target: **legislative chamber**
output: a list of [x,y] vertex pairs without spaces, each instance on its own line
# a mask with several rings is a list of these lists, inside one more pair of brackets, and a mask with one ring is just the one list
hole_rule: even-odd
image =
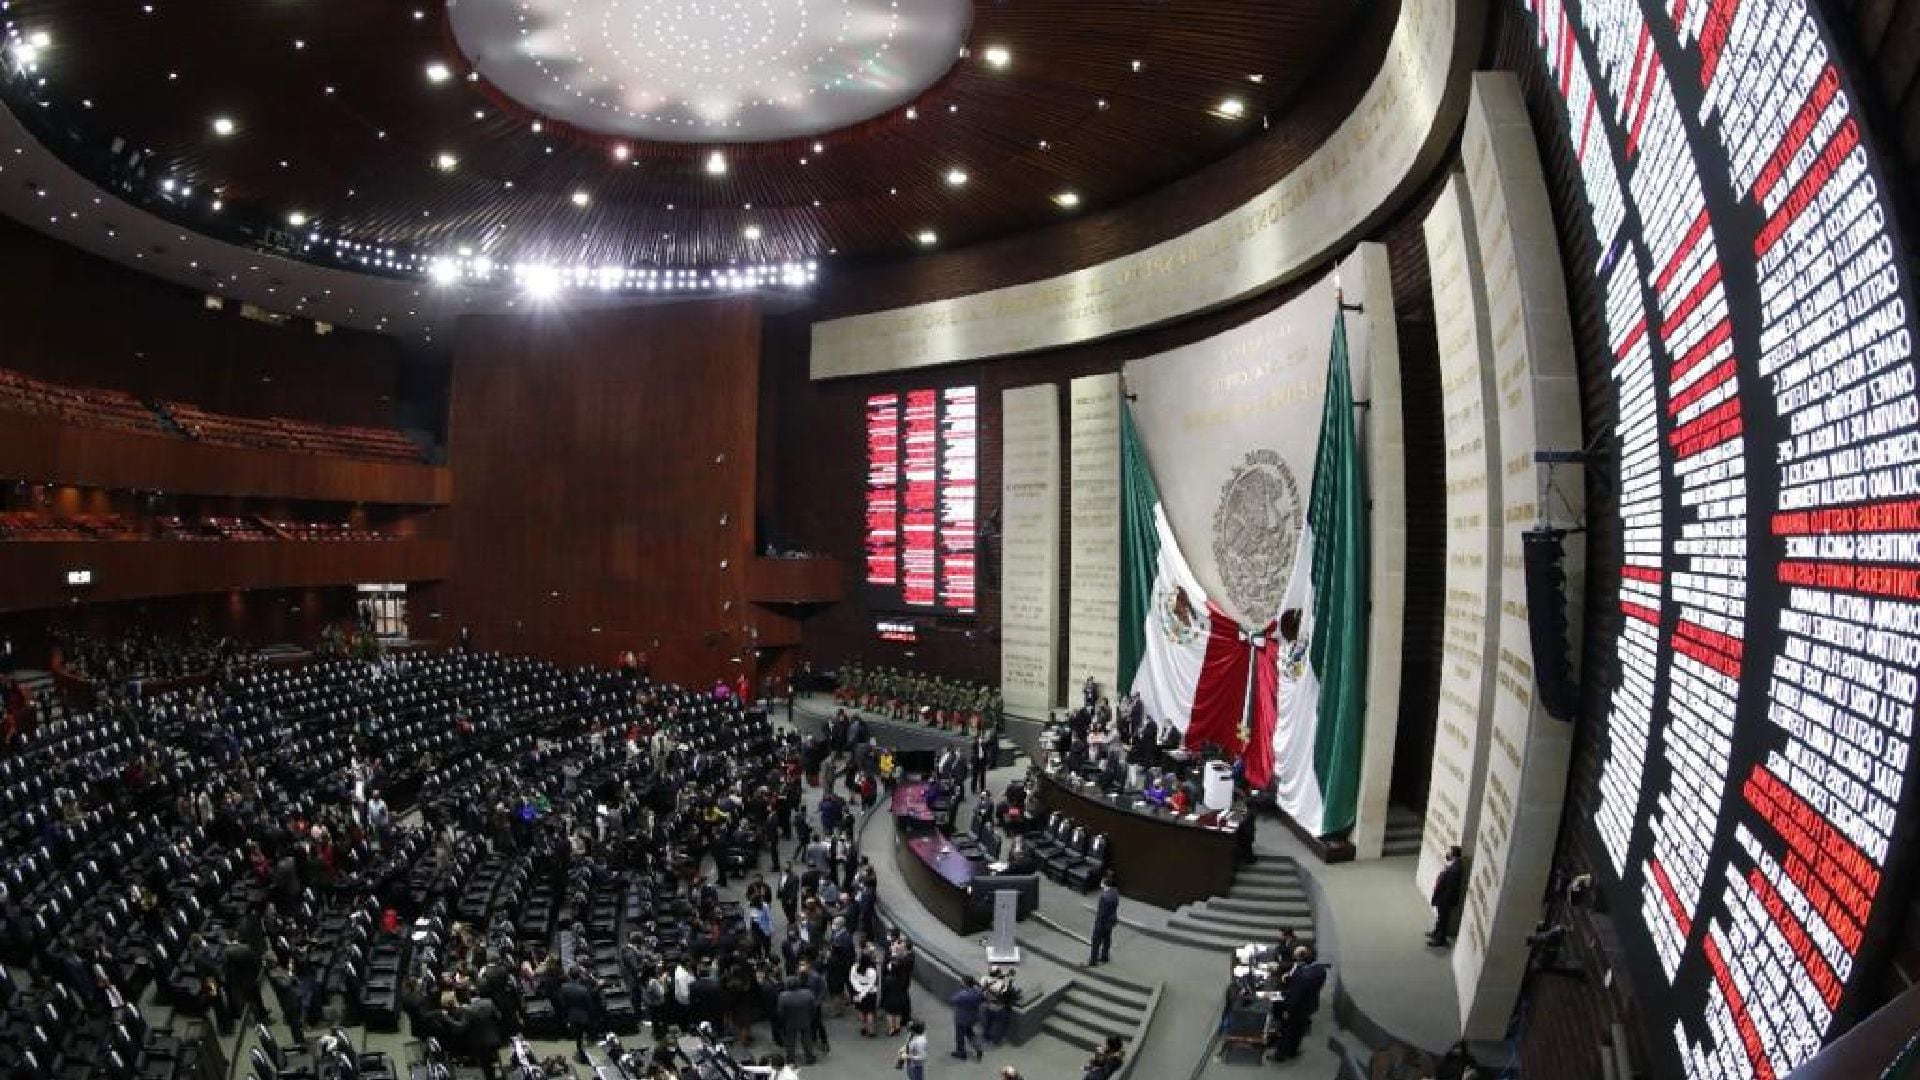
[[1337,1080],[1891,1080],[1920,1075],[1920,769],[1920,370],[1915,354],[1920,0],[1119,0],[330,0],[16,0],[0,7],[0,1077],[6,1080],[1039,1080]]

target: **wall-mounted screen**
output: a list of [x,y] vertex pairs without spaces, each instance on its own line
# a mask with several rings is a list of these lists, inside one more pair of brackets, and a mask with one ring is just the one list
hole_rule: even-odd
[[1595,257],[1574,276],[1595,288],[1611,355],[1587,358],[1611,373],[1620,591],[1603,639],[1613,642],[1592,823],[1660,1077],[1784,1077],[1860,1006],[1902,898],[1894,894],[1912,836],[1912,720],[1920,678],[1920,410],[1912,351],[1913,285],[1879,158],[1818,6],[1801,0],[1521,0],[1575,160]]
[[966,386],[871,395],[866,402],[865,583],[869,603],[877,609],[972,615],[976,606],[976,534],[978,415],[976,387]]

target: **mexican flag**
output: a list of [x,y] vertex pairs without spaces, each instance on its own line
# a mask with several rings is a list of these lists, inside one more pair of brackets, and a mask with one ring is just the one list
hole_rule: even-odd
[[1163,725],[1169,723],[1183,732],[1188,729],[1212,631],[1211,604],[1185,560],[1168,523],[1150,467],[1128,408],[1122,412],[1122,476],[1123,490],[1120,682],[1141,696],[1146,714]]
[[1281,608],[1277,640],[1268,661],[1277,667],[1278,707],[1272,738],[1276,801],[1302,828],[1319,837],[1350,830],[1355,820],[1365,702],[1368,566],[1367,509],[1356,435],[1344,312],[1337,311],[1308,515]]
[[1182,732],[1185,746],[1217,745],[1236,758],[1241,748],[1240,730],[1248,694],[1252,656],[1236,622],[1213,604],[1191,570],[1170,527],[1130,412],[1125,412],[1122,425],[1123,515],[1122,536],[1123,560],[1121,611],[1120,682],[1141,696],[1147,715]]

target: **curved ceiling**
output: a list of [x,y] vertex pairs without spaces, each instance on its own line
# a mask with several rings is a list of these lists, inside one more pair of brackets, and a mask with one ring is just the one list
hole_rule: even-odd
[[[61,156],[106,185],[150,203],[134,186],[173,183],[162,211],[183,224],[247,215],[327,238],[291,251],[296,258],[361,270],[334,241],[415,256],[408,269],[463,251],[497,260],[596,266],[692,267],[889,256],[1003,236],[1123,201],[1211,163],[1289,119],[1291,103],[1339,64],[1362,7],[1359,0],[995,0],[973,4],[964,53],[944,73],[921,71],[913,80],[934,80],[872,118],[822,135],[765,142],[670,142],[599,133],[530,108],[471,65],[441,0],[15,0],[6,12],[35,62],[25,120],[42,133],[56,125],[72,144]],[[683,38],[695,9],[736,8],[740,18],[776,8],[764,0],[572,0],[579,9],[680,11]],[[123,162],[140,154],[131,176],[104,178],[81,157]],[[868,6],[864,0],[784,0],[821,10]],[[515,0],[559,11],[567,0]],[[901,0],[903,10],[939,7],[928,0]]]

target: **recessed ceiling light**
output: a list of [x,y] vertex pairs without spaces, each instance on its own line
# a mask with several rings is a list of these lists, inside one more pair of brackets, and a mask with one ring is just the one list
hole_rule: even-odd
[[295,38],[292,43],[294,50],[304,50],[305,46],[304,40]]
[[531,124],[531,131],[536,134],[543,133],[543,123],[539,120],[534,120]]
[[1134,73],[1140,73],[1143,68],[1143,61],[1136,59],[1130,61],[1130,70]]
[[918,118],[918,112],[916,107],[909,106],[905,111],[905,117],[909,120],[914,120]]
[[916,235],[916,239],[919,244],[923,246],[931,246],[937,243],[938,239],[937,235],[932,229],[923,229]]
[[235,123],[231,118],[224,116],[213,118],[211,126],[215,134],[223,137],[232,135],[236,129]]
[[706,160],[705,171],[710,175],[718,176],[727,174],[728,168],[726,157],[718,150],[712,152]]
[[307,217],[303,212],[297,211],[289,213],[287,220],[289,224],[296,228],[302,227],[306,225],[308,221]]
[[451,76],[450,69],[442,62],[432,62],[426,66],[425,73],[428,80],[433,83],[440,83],[448,80]]
[[576,207],[584,207],[588,206],[591,200],[590,194],[584,190],[578,190],[572,193],[571,200]]
[[743,230],[742,236],[749,241],[756,241],[760,239],[762,235],[761,229],[756,225],[748,225]]
[[453,171],[458,165],[458,159],[453,153],[442,152],[435,158],[435,166],[442,171]]
[[1264,83],[1265,76],[1263,74],[1255,73],[1247,76],[1248,81],[1256,84],[1260,84]]
[[1109,100],[1102,98],[1096,101],[1096,108],[1101,111],[1106,111],[1109,107]]
[[948,185],[955,187],[964,186],[969,178],[965,171],[957,167],[949,169],[945,175],[945,179]]
[[1244,101],[1236,97],[1229,97],[1221,101],[1216,107],[1215,112],[1220,116],[1231,119],[1236,119],[1241,117],[1245,114],[1246,108]]
[[817,141],[812,144],[813,153],[817,155],[824,153],[824,143]]
[[1080,204],[1080,196],[1074,191],[1068,190],[1060,192],[1053,196],[1053,200],[1058,206],[1068,209],[1076,207]]
[[1010,50],[1003,46],[989,46],[983,53],[983,58],[987,64],[995,68],[1006,68],[1011,60]]
[[626,144],[622,143],[614,146],[612,150],[612,155],[615,160],[623,162],[627,161],[631,155],[630,147]]

